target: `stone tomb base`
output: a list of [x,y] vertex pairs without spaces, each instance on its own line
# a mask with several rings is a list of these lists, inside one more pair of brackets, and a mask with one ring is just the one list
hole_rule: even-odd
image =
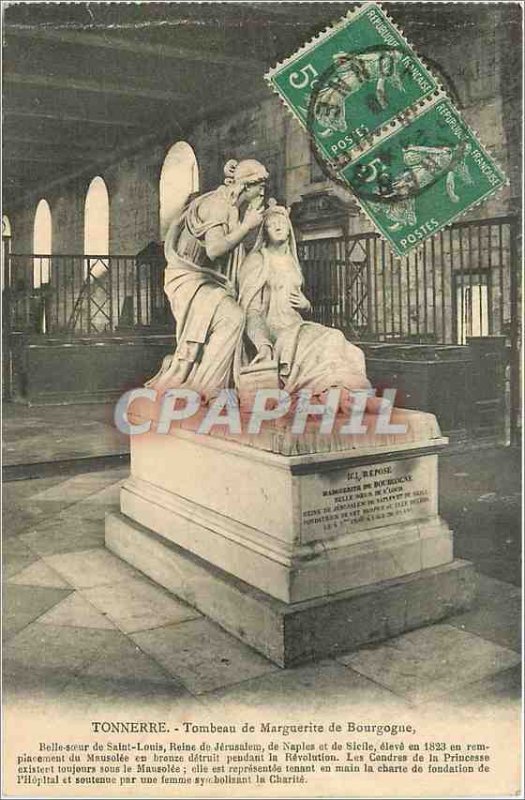
[[393,442],[376,437],[316,441],[306,453],[304,436],[300,442],[303,452],[284,437],[273,438],[267,450],[263,440],[229,439],[178,428],[163,436],[153,432],[131,438],[131,476],[121,491],[121,514],[107,517],[106,544],[109,549],[281,666],[331,655],[435,621],[470,605],[475,579],[471,564],[453,560],[451,531],[437,513],[437,462],[439,449],[445,444],[433,416],[405,411],[409,432]]
[[120,514],[108,514],[106,526],[106,546],[119,557],[140,570],[153,580],[196,608],[237,638],[245,642],[281,667],[287,667],[348,652],[364,644],[383,640],[421,626],[435,622],[470,606],[475,588],[475,575],[472,563],[459,560],[407,576],[321,598],[289,604],[278,600],[213,566]]

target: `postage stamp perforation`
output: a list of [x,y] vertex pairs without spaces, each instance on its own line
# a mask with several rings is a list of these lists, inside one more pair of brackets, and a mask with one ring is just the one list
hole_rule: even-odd
[[389,121],[357,142],[354,147],[349,148],[345,154],[338,160],[330,162],[330,165],[336,172],[349,165],[356,159],[365,154],[386,137],[390,136],[402,128],[407,126],[419,116],[434,105],[441,100],[446,99],[454,106],[453,102],[445,92],[436,91],[429,97],[424,98],[414,104],[397,115],[397,117]]
[[[444,93],[436,96],[431,100],[427,99],[418,104],[422,107],[417,114],[405,114],[404,119],[400,116],[394,121],[383,127],[383,133],[377,132],[371,137],[373,141],[370,147],[362,148],[359,157],[365,156],[371,150],[410,124],[415,119],[425,114],[440,102],[447,101],[457,115],[461,116],[459,111],[448,95]],[[490,159],[499,172],[502,182],[497,186],[491,188],[475,201],[452,216],[442,229],[447,229],[464,217],[470,214],[476,209],[500,193],[504,187],[510,185],[510,180],[496,158],[490,153]],[[396,259],[402,259],[408,256],[410,252],[418,251],[431,237],[424,239],[410,250],[403,253],[396,251],[395,244],[384,235],[367,209],[358,193],[352,190],[357,204],[358,211],[365,219],[373,224],[377,231],[381,240],[387,244]],[[479,132],[471,126],[467,126],[471,136],[476,142],[480,150],[488,156],[487,148],[483,145]]]
[[[279,62],[264,75],[265,80],[271,89],[273,93],[277,94],[284,106],[307,132],[311,135],[308,125],[308,121],[303,119],[294,106],[277,88],[274,79],[281,71],[299,60],[307,53],[319,44],[335,35],[351,22],[371,8],[377,8],[393,28],[408,51],[411,51],[435,81],[436,89],[429,94],[409,106],[400,115],[413,114],[441,95],[448,95],[445,89],[425,60],[407,39],[403,31],[388,13],[383,4],[374,0],[368,0],[358,3],[337,21],[327,26],[323,30],[313,37],[289,57]],[[390,121],[381,125],[369,134],[365,136],[346,152],[348,156],[352,152],[363,154],[363,147],[373,141],[376,134],[382,135],[394,121]],[[340,168],[341,164],[336,164],[324,154],[323,159],[333,167]]]
[[[362,13],[371,3],[366,2],[362,3],[355,3],[353,7],[340,19],[324,28],[290,56],[283,60],[278,62],[265,74],[264,78],[270,85],[275,92],[282,98],[273,83],[273,77],[293,62],[299,59],[324,39],[334,35],[350,21]],[[285,104],[287,108],[292,108],[286,102]]]
[[[363,205],[358,195],[354,193],[354,200],[356,201],[358,213],[365,218],[367,222],[371,222],[375,229],[381,242],[384,242],[392,252],[394,259],[399,262],[413,253],[421,250],[433,237],[426,238],[409,250],[403,253],[398,252],[395,247],[381,231],[377,226],[374,220]],[[477,201],[465,209],[461,210],[443,226],[442,230],[448,230],[453,224],[469,214],[476,208],[482,205],[501,191],[505,185],[508,185],[508,178],[506,183],[492,189]]]
[[329,178],[352,191],[360,213],[373,223],[397,257],[403,257],[415,247],[498,193],[508,181],[503,171],[480,142],[479,135],[463,120],[454,100],[446,88],[446,77],[433,69],[412,46],[380,2],[371,1],[362,3],[309,41],[306,45],[265,75],[270,86],[310,138],[313,155]]
[[[505,187],[510,185],[510,180],[496,157],[492,153],[488,154],[488,148],[482,143],[479,131],[470,125],[469,128],[480,148],[489,155],[491,160],[497,168],[497,169],[504,180],[502,184],[493,191],[489,196],[491,197],[499,192]],[[468,210],[479,205],[481,201],[478,201],[475,205],[470,207]],[[453,103],[449,100],[458,114],[460,113]]]
[[[417,245],[403,253],[397,251],[394,245],[382,232],[377,226],[372,216],[363,204],[358,194],[353,193],[353,197],[356,204],[359,215],[365,219],[368,223],[372,223],[381,242],[385,243],[391,251],[394,258],[397,262],[400,262],[414,252],[421,251],[424,246],[432,237],[423,240]],[[498,194],[509,182],[507,177],[505,183],[488,191],[485,195],[467,208],[461,210],[449,220],[442,230],[449,229],[453,224],[469,214],[475,209]],[[498,169],[504,174],[499,164],[496,163]],[[478,142],[480,137],[476,135]]]
[[309,135],[308,127],[300,116],[293,107],[293,106],[287,103],[283,97],[275,88],[272,83],[271,79],[266,74],[264,78],[267,83],[272,90],[272,94],[277,96],[281,104],[284,108],[291,116],[300,126]]
[[347,151],[344,163],[340,162],[332,165],[337,169],[341,169],[344,166],[348,166],[355,158],[360,157],[371,149],[387,137],[395,133],[402,128],[406,127],[419,116],[441,100],[446,99],[455,107],[449,96],[444,92],[436,91],[429,97],[424,98],[398,114],[396,118],[391,120],[359,141],[355,146]]
[[[390,23],[396,30],[406,47],[413,52],[422,65],[434,78],[437,84],[437,88],[431,95],[424,98],[414,104],[411,108],[420,106],[432,97],[442,94],[448,95],[447,91],[440,81],[436,78],[435,69],[431,67],[420,53],[417,47],[414,46],[406,37],[403,30],[398,24],[390,15],[387,10],[387,5],[380,3],[373,3],[380,8],[383,14]],[[440,3],[435,0],[423,0],[421,1],[434,5],[455,5],[463,0],[456,0],[456,2],[444,3]],[[386,0],[386,4],[390,1]]]

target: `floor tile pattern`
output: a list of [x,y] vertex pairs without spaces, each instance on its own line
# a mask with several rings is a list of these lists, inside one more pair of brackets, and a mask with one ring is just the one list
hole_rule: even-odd
[[474,609],[439,623],[333,659],[282,670],[107,551],[104,546],[104,513],[118,506],[119,491],[127,470],[116,468],[86,474],[18,481],[5,485],[3,563],[4,585],[4,683],[7,700],[30,699],[33,707],[55,696],[92,712],[97,708],[119,708],[178,709],[227,711],[231,707],[279,707],[285,716],[307,706],[312,714],[331,707],[378,705],[396,710],[442,703],[513,702],[520,694],[521,605],[519,587],[486,573],[480,575],[480,594]]

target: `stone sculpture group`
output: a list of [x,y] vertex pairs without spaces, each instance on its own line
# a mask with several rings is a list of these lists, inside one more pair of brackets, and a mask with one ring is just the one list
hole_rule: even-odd
[[[176,321],[177,346],[148,386],[135,390],[141,396],[132,412],[131,475],[122,488],[120,512],[106,517],[106,544],[108,548],[282,667],[338,654],[438,620],[469,605],[474,589],[472,564],[453,559],[452,532],[438,514],[438,453],[445,443],[434,415],[392,407],[396,429],[379,430],[385,399],[372,396],[362,352],[337,330],[306,319],[309,306],[287,208],[264,200],[268,171],[256,160],[227,163],[224,183],[213,191],[190,199],[171,224],[166,241],[165,289]],[[303,424],[308,416],[323,417],[319,425]],[[363,418],[352,425],[359,409]],[[267,409],[266,399],[278,404]]]
[[[159,371],[147,384],[158,392],[173,388],[187,387],[200,394],[204,402],[209,402],[224,388],[239,387],[244,372],[265,372],[275,375],[276,386],[292,395],[304,389],[321,398],[331,387],[341,388],[342,403],[352,391],[369,389],[363,352],[348,341],[340,331],[303,319],[302,314],[310,310],[310,302],[303,293],[303,278],[293,230],[287,209],[272,199],[264,209],[265,184],[269,176],[265,167],[256,160],[231,161],[224,167],[225,181],[217,189],[191,199],[173,221],[166,236],[165,249],[167,264],[164,287],[176,322],[176,351],[165,358]],[[255,243],[247,255],[243,244],[251,231],[257,231]]]

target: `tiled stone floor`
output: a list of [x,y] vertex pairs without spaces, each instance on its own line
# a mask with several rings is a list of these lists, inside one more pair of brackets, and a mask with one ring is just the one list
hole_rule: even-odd
[[[436,703],[514,702],[520,695],[520,589],[489,574],[484,560],[476,608],[437,624],[337,658],[284,671],[231,636],[104,549],[104,512],[118,507],[118,488],[127,474],[127,467],[67,477],[59,476],[7,483],[4,487],[4,682],[6,702],[30,699],[33,708],[55,696],[91,713],[98,707],[130,708],[144,704],[150,711],[183,708],[193,711],[226,710],[234,704],[252,708],[284,705],[289,713],[306,707],[311,711],[366,703],[394,709],[432,706]],[[450,463],[450,469],[465,473],[469,466]],[[484,505],[483,514],[490,517],[490,504]],[[470,551],[476,553],[475,542],[468,539]],[[485,487],[475,484],[480,497]]]
[[11,466],[39,462],[41,463],[68,459],[96,457],[129,453],[129,438],[118,431],[113,424],[114,403],[101,403],[29,407],[18,403],[5,403],[3,407],[3,466]]

